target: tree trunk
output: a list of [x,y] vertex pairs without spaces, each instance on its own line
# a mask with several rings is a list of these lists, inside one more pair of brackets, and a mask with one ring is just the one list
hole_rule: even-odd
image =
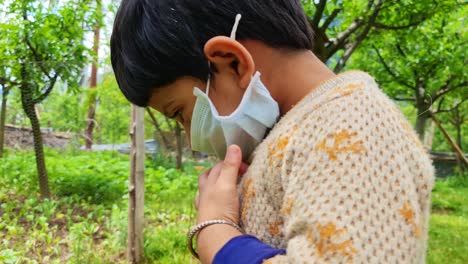
[[23,109],[30,120],[33,134],[35,156],[36,158],[36,164],[38,176],[41,198],[50,198],[50,193],[46,166],[43,145],[43,141],[41,132],[40,123],[35,110],[35,105],[33,102],[33,92],[28,84],[23,84],[21,88],[21,97]]
[[456,129],[456,140],[457,144],[463,152],[462,138],[461,125],[463,124],[457,124]]
[[179,123],[176,122],[175,128],[176,142],[177,146],[176,159],[176,165],[177,169],[183,170],[182,155],[183,157],[183,148],[182,144],[181,131],[182,130],[179,124]]
[[427,110],[429,109],[425,108],[418,107],[418,116],[417,116],[415,128],[416,132],[418,135],[421,142],[424,142],[425,131],[427,123],[427,121],[429,117],[425,111],[429,111]]
[[[456,128],[456,143],[459,147],[463,154],[462,138],[462,136],[461,127],[463,122],[456,122],[455,126]],[[457,157],[457,163],[460,170],[460,174],[463,175],[465,175],[465,173],[468,168],[468,166],[465,164],[464,164],[462,159],[458,156]],[[462,121],[462,119],[460,118],[455,121]],[[459,114],[459,112],[456,113]]]
[[[85,150],[92,150],[93,140],[93,131],[95,126],[96,98],[95,94],[91,93],[88,110],[87,121],[87,125],[85,131]],[[92,63],[90,83],[90,89],[95,89],[97,85],[98,64],[99,54],[98,56],[99,49],[100,27],[99,23],[97,23],[94,30],[94,39],[93,50],[96,56],[96,62]],[[100,0],[96,0],[98,7],[100,6]]]
[[8,90],[4,90],[7,88],[3,87],[2,99],[2,103],[0,113],[0,158],[2,158],[4,153],[5,129],[6,119],[7,104],[7,100]]
[[428,122],[427,129],[425,132],[423,144],[426,148],[430,150],[432,149],[434,136],[435,130],[435,123],[431,120],[430,119],[426,122]]
[[461,128],[464,122],[464,118],[465,119],[460,112],[458,108],[454,109],[454,116],[455,114],[454,121],[454,125],[456,129],[456,142],[457,144],[463,152],[462,139],[462,133]]
[[129,200],[128,223],[128,232],[127,255],[129,263],[135,264],[143,262],[144,252],[143,238],[144,200],[144,194],[145,190],[144,183],[145,152],[144,135],[144,109],[136,106],[132,104],[132,118],[130,132],[132,145],[131,146],[131,169],[129,183]]
[[327,37],[323,35],[322,31],[318,28],[312,25],[313,30],[315,34],[312,47],[313,52],[322,62],[326,64],[329,58],[328,57],[326,51],[326,44],[325,40]]
[[171,145],[169,141],[163,132],[157,120],[152,111],[148,108],[147,107],[147,112],[149,115],[152,121],[152,122],[156,129],[159,134],[160,135],[166,149],[166,150],[170,150],[171,149]]

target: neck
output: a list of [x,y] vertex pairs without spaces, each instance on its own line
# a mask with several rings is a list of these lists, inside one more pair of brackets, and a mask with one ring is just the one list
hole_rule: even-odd
[[262,75],[261,79],[274,99],[278,102],[280,109],[281,116],[285,115],[291,109],[303,98],[322,84],[328,80],[336,76],[333,72],[310,51],[288,51],[271,48],[257,41],[246,41],[243,45],[249,50],[256,64],[256,68]]

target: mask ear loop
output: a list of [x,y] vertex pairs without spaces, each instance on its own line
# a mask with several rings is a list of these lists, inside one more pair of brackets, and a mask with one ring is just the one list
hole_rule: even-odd
[[[240,21],[242,17],[242,15],[241,14],[237,14],[235,20],[235,22],[233,28],[231,32],[230,38],[234,40],[236,39],[236,35]],[[209,96],[210,87],[211,81],[211,74],[209,74],[208,77],[206,91],[207,96]],[[208,62],[208,67],[211,68],[211,64],[212,63]]]
[[237,14],[235,19],[235,23],[232,30],[230,37],[230,38],[234,40],[236,39],[236,35],[240,21],[242,17],[242,15],[241,14]]
[[[210,87],[211,79],[211,73],[209,73],[208,76],[206,90],[206,95],[209,96]],[[209,71],[211,71],[211,66],[209,61],[208,63]]]

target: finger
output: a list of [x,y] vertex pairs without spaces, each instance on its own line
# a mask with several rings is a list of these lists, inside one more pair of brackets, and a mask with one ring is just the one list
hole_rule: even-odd
[[197,211],[199,207],[199,195],[197,195],[194,201],[194,204]]
[[223,162],[216,164],[212,169],[208,176],[208,182],[213,184],[216,183],[217,180],[223,167]]
[[210,169],[200,174],[198,180],[199,187],[201,187],[205,185],[208,179],[208,175],[209,175],[212,169]]
[[236,185],[242,161],[242,155],[241,151],[239,147],[235,145],[231,145],[228,149],[225,160],[224,160],[222,168],[220,175],[217,182],[221,181],[221,183],[231,184]]

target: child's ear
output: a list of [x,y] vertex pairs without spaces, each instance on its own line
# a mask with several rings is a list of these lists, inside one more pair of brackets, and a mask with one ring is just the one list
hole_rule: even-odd
[[239,85],[244,89],[246,89],[255,71],[255,65],[251,55],[244,46],[243,46],[237,41],[227,37],[222,36],[218,36],[209,40],[205,45],[204,49],[205,55],[209,61],[215,65],[218,72],[228,71],[228,72],[236,75],[239,79]]

